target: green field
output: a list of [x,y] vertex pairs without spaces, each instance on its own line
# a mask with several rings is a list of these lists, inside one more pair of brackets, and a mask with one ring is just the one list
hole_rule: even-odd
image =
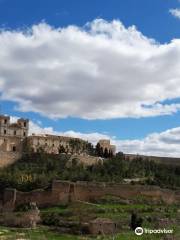
[[[180,222],[179,211],[180,207],[176,205],[167,206],[159,204],[160,205],[138,204],[129,204],[111,203],[106,202],[102,203],[90,204],[81,203],[77,203],[71,204],[67,206],[58,206],[50,208],[41,209],[41,215],[45,225],[39,225],[35,230],[29,229],[20,229],[14,228],[0,227],[0,240],[6,240],[10,239],[15,240],[46,240],[90,240],[101,239],[132,240],[140,239],[145,240],[164,239],[165,234],[145,234],[141,236],[136,236],[134,232],[130,230],[129,225],[132,211],[136,211],[138,215],[143,218],[143,222],[142,227],[152,229],[162,228],[171,229],[175,230],[173,236],[177,238],[174,239],[180,239]],[[87,235],[77,234],[62,234],[59,228],[59,221],[69,222],[73,222],[77,223],[82,222],[87,222],[92,219],[97,218],[95,217],[111,218],[119,224],[119,234],[112,236],[100,236],[94,237]],[[168,219],[170,225],[164,226],[157,227],[159,219]]]
[[[106,237],[100,236],[95,237],[87,236],[79,236],[63,234],[57,233],[49,229],[48,227],[41,226],[36,229],[37,230],[23,229],[7,228],[1,227],[0,234],[0,239],[3,240],[101,240],[105,239],[110,240],[112,239],[117,240],[140,240],[138,239],[144,240],[163,239],[163,235],[149,235],[137,236],[132,232],[128,231],[124,231],[113,237],[111,236],[104,236]],[[176,239],[180,239],[180,234],[176,234],[174,235],[178,238]],[[180,228],[179,231],[180,233]]]

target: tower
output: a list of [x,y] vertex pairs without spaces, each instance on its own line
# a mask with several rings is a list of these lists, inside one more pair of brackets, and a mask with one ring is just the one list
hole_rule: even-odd
[[10,121],[10,117],[8,116],[0,115],[0,136],[4,136],[9,135],[9,131]]
[[26,119],[20,118],[22,119],[19,119],[18,118],[17,123],[21,130],[21,137],[23,138],[28,136],[29,126],[29,121],[30,120]]

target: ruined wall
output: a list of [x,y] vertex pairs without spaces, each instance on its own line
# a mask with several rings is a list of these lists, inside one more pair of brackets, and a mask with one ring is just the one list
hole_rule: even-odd
[[121,184],[99,183],[87,183],[79,182],[76,186],[76,195],[77,199],[83,200],[86,201],[97,200],[102,197],[106,195],[110,195],[119,197],[123,199],[134,199],[138,197],[144,197],[150,200],[151,201],[160,201],[164,202],[168,204],[179,202],[180,198],[180,191],[175,191],[177,192],[167,189],[161,189],[160,187],[156,186],[134,185]]
[[[9,152],[22,152],[23,148],[23,139],[22,139],[18,137],[13,137],[15,136],[7,137],[9,136],[4,137],[0,136],[0,151]],[[1,160],[1,155],[0,158]]]
[[74,159],[77,160],[78,165],[79,164],[83,164],[85,166],[91,166],[99,163],[102,164],[103,164],[103,159],[99,157],[92,156],[85,154],[81,155],[75,154],[71,156],[68,162],[67,166],[71,166]]
[[101,183],[96,183],[80,182],[74,183],[66,181],[54,181],[51,190],[46,191],[44,190],[37,190],[29,192],[21,192],[14,189],[6,189],[3,198],[3,209],[12,209],[16,206],[20,204],[31,202],[36,202],[38,206],[50,206],[55,205],[61,203],[65,203],[77,201],[88,201],[97,200],[107,195],[117,196],[122,199],[134,200],[138,197],[144,197],[148,200],[152,202],[163,202],[167,204],[180,203],[180,191],[175,191],[167,189],[162,189],[156,186],[134,185],[121,184]]
[[73,153],[81,154],[85,153],[87,149],[87,146],[88,142],[78,138],[50,135],[47,134],[43,135],[33,135],[28,137],[27,140],[27,145],[33,152],[37,152],[40,150],[42,150],[49,154],[59,154],[63,147],[64,152],[66,153],[75,154]]
[[22,154],[19,152],[6,152],[0,151],[0,168],[2,168],[7,167],[7,166],[12,164],[17,161],[17,160],[21,158]]
[[21,158],[22,154],[23,145],[23,141],[18,137],[1,137],[0,135],[0,168],[3,168],[14,163],[15,162],[19,159]]
[[121,184],[99,183],[98,183],[78,182],[76,186],[76,195],[78,199],[86,201],[97,200],[102,197],[106,195],[110,195],[117,196],[121,198],[126,199],[132,198],[132,197],[137,195],[138,194],[139,186]]

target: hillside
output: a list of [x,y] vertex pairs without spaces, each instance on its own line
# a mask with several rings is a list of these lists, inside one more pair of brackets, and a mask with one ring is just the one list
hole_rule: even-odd
[[[72,159],[72,155],[68,154],[60,154],[56,155],[43,153],[39,153],[35,154],[26,154],[18,161],[12,165],[4,169],[0,170],[0,189],[2,190],[7,187],[12,187],[24,191],[29,191],[33,189],[49,187],[53,179],[74,181],[72,182],[81,181],[113,182],[121,183],[125,179],[132,179],[132,185],[133,183],[133,179],[143,179],[142,184],[158,185],[163,187],[174,188],[180,187],[180,166],[170,165],[166,165],[156,162],[143,160],[141,157],[137,156],[133,159],[129,160],[122,154],[109,158],[103,160],[103,161],[96,164],[87,166],[82,163],[82,159],[78,162],[77,156]],[[72,164],[68,164],[70,159]]]
[[124,154],[126,159],[133,160],[138,157],[144,160],[154,161],[154,162],[163,164],[168,165],[180,166],[180,158],[166,157],[150,156],[142,155],[136,154],[138,155],[132,154]]

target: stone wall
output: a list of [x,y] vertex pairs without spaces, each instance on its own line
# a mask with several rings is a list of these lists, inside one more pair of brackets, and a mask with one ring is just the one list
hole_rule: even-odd
[[23,139],[22,139],[18,137],[7,137],[9,136],[4,137],[0,136],[0,151],[9,152],[22,152],[23,148]]
[[21,158],[22,154],[19,152],[8,152],[0,151],[0,168],[2,168],[7,167],[7,166],[12,164],[17,161],[17,160]]
[[17,122],[13,123],[10,122],[10,117],[8,116],[0,115],[0,136],[6,137],[7,136],[11,137],[14,136],[18,137],[23,138],[27,136],[28,136],[29,122],[29,120],[27,119],[22,119],[22,118],[17,120]]
[[118,197],[124,199],[133,200],[142,197],[152,202],[163,202],[167,204],[180,203],[180,191],[175,191],[167,189],[163,189],[159,187],[155,186],[135,185],[120,184],[100,183],[96,183],[80,182],[74,183],[66,181],[53,181],[51,189],[47,191],[43,190],[37,190],[29,192],[22,192],[11,189],[6,189],[3,198],[3,209],[5,210],[12,209],[16,206],[20,204],[31,202],[36,202],[38,206],[50,206],[55,205],[61,203],[67,203],[77,201],[92,201],[97,200],[105,196],[110,195]]
[[71,166],[73,162],[73,160],[76,160],[78,164],[83,164],[85,166],[90,166],[100,163],[98,164],[103,164],[103,162],[104,160],[100,157],[91,156],[86,154],[81,155],[75,154],[71,156],[68,162],[67,166]]
[[87,149],[87,141],[82,140],[82,139],[70,137],[61,136],[51,135],[46,134],[44,135],[34,135],[28,136],[27,140],[27,144],[28,148],[32,150],[33,152],[37,152],[42,150],[47,153],[50,154],[59,154],[62,148],[65,153],[69,153],[72,154],[76,153],[77,154],[81,154],[86,153]]
[[100,140],[99,140],[98,144],[99,142],[100,146],[103,150],[104,152],[106,148],[107,150],[112,152],[113,155],[117,154],[116,153],[116,146],[115,145],[111,145],[110,140],[106,139],[102,139]]

